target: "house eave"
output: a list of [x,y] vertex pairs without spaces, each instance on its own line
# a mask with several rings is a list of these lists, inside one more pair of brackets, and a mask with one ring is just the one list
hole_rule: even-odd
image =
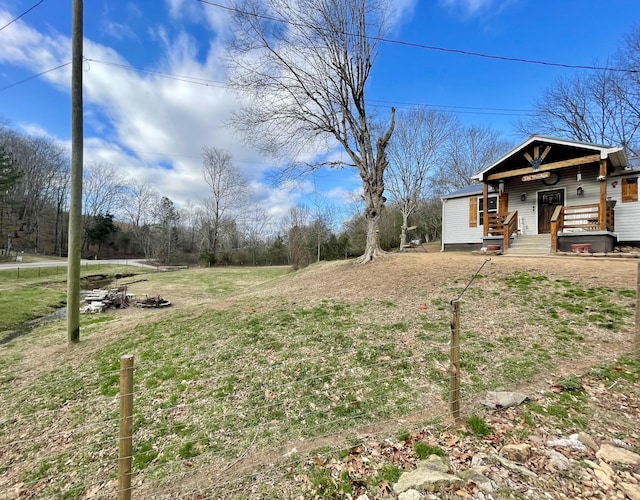
[[537,141],[551,145],[556,145],[574,147],[579,147],[587,151],[592,151],[599,154],[601,160],[608,159],[613,167],[623,168],[628,165],[628,160],[626,152],[623,147],[613,147],[578,141],[557,138],[541,135],[532,135],[524,142],[511,150],[485,169],[472,177],[472,181],[476,181],[481,183],[486,182],[488,176],[494,169],[515,155],[525,150],[528,146]]

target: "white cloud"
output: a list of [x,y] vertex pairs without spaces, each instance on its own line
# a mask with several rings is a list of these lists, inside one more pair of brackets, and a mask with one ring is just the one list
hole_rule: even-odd
[[493,4],[495,0],[440,0],[441,4],[449,8],[460,10],[468,14],[473,14],[481,10],[488,8]]
[[[273,218],[280,219],[288,214],[289,209],[316,189],[309,181],[283,183],[279,188],[268,185],[264,178],[266,172],[276,166],[270,159],[247,147],[225,123],[238,104],[236,97],[224,88],[226,69],[222,64],[224,48],[219,37],[214,35],[209,41],[197,41],[184,31],[179,31],[179,24],[168,30],[160,26],[152,31],[158,45],[145,71],[132,71],[120,66],[131,66],[128,60],[112,48],[93,39],[85,32],[84,53],[89,60],[84,63],[85,164],[104,162],[112,164],[127,178],[148,182],[163,196],[170,197],[180,208],[192,203],[198,205],[207,195],[207,187],[202,178],[201,157],[203,145],[226,149],[255,190],[255,202],[259,202]],[[22,20],[4,32],[0,63],[16,66],[38,73],[70,61],[71,44],[68,36],[55,32],[41,33]],[[44,74],[41,78],[61,91],[61,99],[69,99],[69,86],[71,66]],[[218,9],[204,9],[206,22],[215,29],[223,30],[226,14]],[[171,14],[176,18],[186,15],[184,9],[190,9],[184,0],[167,0]],[[335,201],[342,200],[354,185],[320,191]],[[112,23],[101,27],[110,30],[109,37],[128,36],[129,26]],[[37,124],[22,124],[24,132],[40,135],[55,136],[55,132],[46,131]],[[0,25],[9,21],[12,16],[0,10]],[[409,8],[416,0],[402,0],[402,10]],[[165,77],[156,73],[162,73],[174,76]]]
[[464,17],[471,17],[481,15],[485,15],[489,13],[494,15],[499,14],[509,6],[519,0],[503,0],[499,1],[495,0],[440,0],[440,4],[449,9],[455,12],[461,12]]
[[392,4],[392,9],[390,13],[390,21],[393,28],[397,27],[403,24],[408,22],[413,15],[414,8],[415,8],[419,0],[395,0]]

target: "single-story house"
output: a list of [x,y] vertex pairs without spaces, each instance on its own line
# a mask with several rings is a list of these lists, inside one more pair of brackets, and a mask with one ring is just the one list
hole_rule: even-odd
[[442,197],[442,250],[455,249],[489,249],[517,253],[517,248],[526,249],[525,253],[546,253],[560,251],[611,252],[618,244],[640,244],[640,202],[638,196],[638,181],[640,166],[631,167],[623,147],[612,147],[539,135],[534,135],[472,178],[476,183]]

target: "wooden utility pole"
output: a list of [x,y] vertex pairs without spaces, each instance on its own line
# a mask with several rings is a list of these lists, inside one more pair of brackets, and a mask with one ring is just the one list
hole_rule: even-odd
[[82,222],[82,188],[83,166],[83,94],[82,76],[83,54],[83,0],[73,0],[72,31],[72,67],[71,100],[72,149],[71,162],[71,197],[69,215],[68,246],[67,303],[67,324],[68,342],[77,343],[80,339],[79,313],[80,307],[80,267],[82,234],[81,230]]

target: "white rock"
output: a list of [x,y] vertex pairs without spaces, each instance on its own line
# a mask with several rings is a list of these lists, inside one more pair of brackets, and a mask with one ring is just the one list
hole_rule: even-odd
[[550,462],[556,469],[564,471],[570,469],[570,463],[569,459],[559,452],[552,450],[546,450],[545,453],[550,460]]
[[569,447],[579,449],[586,449],[585,445],[577,439],[577,434],[575,439],[571,438],[567,439],[563,438],[552,440],[547,441],[546,445],[554,447]]
[[421,494],[421,493],[414,489],[410,489],[404,492],[403,492],[398,495],[398,500],[422,500],[426,497],[425,496]]
[[626,483],[620,483],[619,486],[624,492],[631,500],[640,500],[640,488],[638,485]]
[[630,465],[640,465],[640,455],[639,455],[628,450],[604,443],[596,454],[596,457],[607,462]]
[[450,486],[460,486],[464,484],[463,480],[456,476],[428,469],[416,469],[416,470],[405,472],[401,475],[398,481],[393,487],[395,493],[398,494],[411,489],[418,489],[428,491],[438,491],[441,486],[447,487]]

